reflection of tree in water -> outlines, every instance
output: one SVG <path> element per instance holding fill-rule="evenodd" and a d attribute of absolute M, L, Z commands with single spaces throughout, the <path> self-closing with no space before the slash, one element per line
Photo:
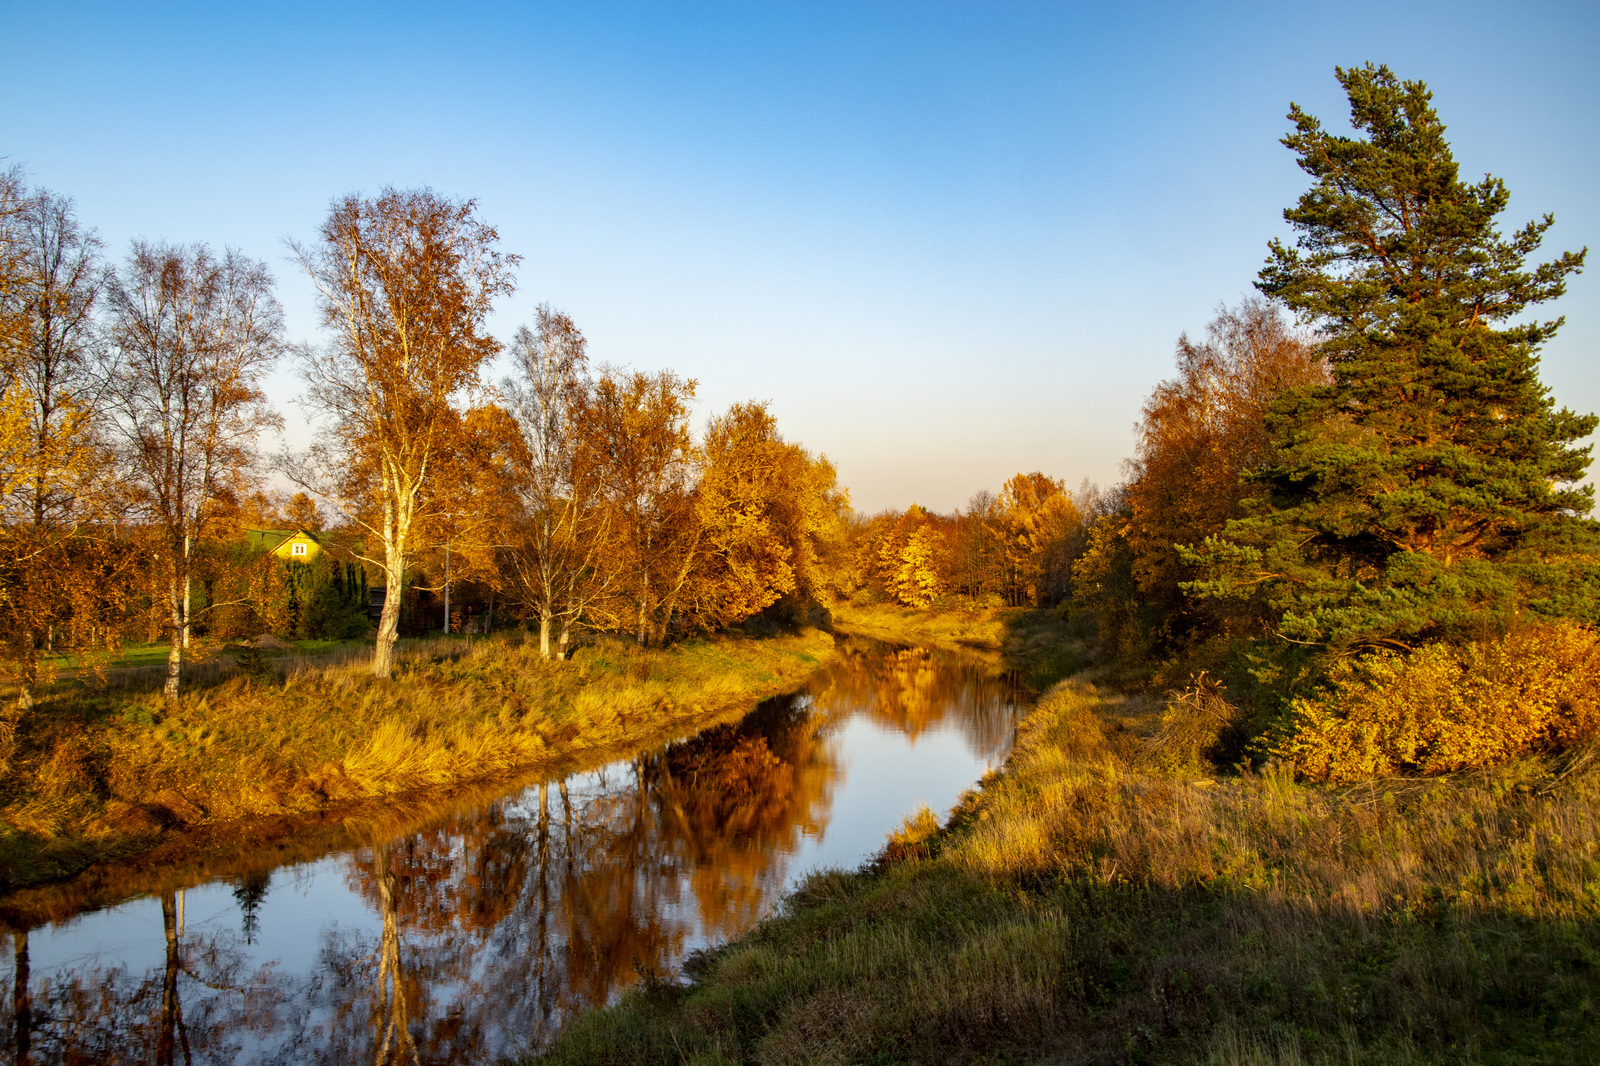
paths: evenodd
<path fill-rule="evenodd" d="M 247 945 L 254 945 L 259 929 L 259 906 L 265 897 L 271 878 L 271 871 L 255 871 L 239 879 L 234 888 L 233 895 L 241 913 L 241 934 Z"/>
<path fill-rule="evenodd" d="M 32 979 L 31 995 L 14 990 L 9 1025 L 18 1062 L 101 1062 L 437 1063 L 487 1060 L 543 1042 L 579 1008 L 608 1001 L 644 975 L 667 974 L 692 942 L 725 938 L 745 928 L 775 903 L 784 887 L 789 857 L 826 827 L 840 765 L 835 745 L 819 732 L 859 711 L 909 734 L 959 723 L 972 750 L 991 758 L 1009 742 L 1016 692 L 1007 675 L 937 654 L 866 650 L 845 645 L 845 661 L 819 679 L 814 698 L 770 700 L 746 719 L 583 778 L 537 786 L 515 799 L 456 815 L 430 829 L 351 853 L 344 877 L 378 918 L 378 928 L 325 928 L 316 965 L 309 974 L 278 974 L 270 964 L 246 973 L 243 951 L 258 939 L 258 910 L 269 891 L 270 873 L 244 878 L 232 887 L 242 917 L 241 930 L 184 936 L 175 898 L 163 901 L 165 964 L 145 975 L 103 968 Z M 22 988 L 28 988 L 25 934 L 12 948 Z"/>
<path fill-rule="evenodd" d="M 738 931 L 774 902 L 784 883 L 785 863 L 803 834 L 821 832 L 836 766 L 817 742 L 804 703 L 788 699 L 769 703 L 739 726 L 719 729 L 593 776 L 579 792 L 564 782 L 539 786 L 512 802 L 459 818 L 350 860 L 346 880 L 381 913 L 392 906 L 395 945 L 392 951 L 345 930 L 325 933 L 318 981 L 302 1014 L 309 1022 L 288 1040 L 283 1061 L 394 1061 L 402 1029 L 410 1034 L 420 1063 L 486 1059 L 546 1040 L 576 1009 L 607 1001 L 642 977 L 670 973 L 691 937 L 710 938 Z M 384 1049 L 379 1008 L 404 1012 L 409 1028 L 395 1020 L 388 1058 L 373 1058 Z M 386 980 L 391 993 L 358 999 L 356 991 Z M 372 958 L 392 960 L 389 975 L 374 974 Z"/>
<path fill-rule="evenodd" d="M 1016 709 L 1027 697 L 1019 675 L 970 657 L 924 648 L 893 648 L 876 643 L 849 643 L 842 646 L 840 660 L 812 685 L 818 711 L 835 723 L 864 712 L 880 725 L 899 731 L 914 740 L 930 729 L 953 726 L 960 730 L 970 751 L 979 758 L 994 759 L 1004 753 L 1011 741 Z"/>
<path fill-rule="evenodd" d="M 659 754 L 643 766 L 663 826 L 662 841 L 688 876 L 697 902 L 702 936 L 727 937 L 749 926 L 775 903 L 786 881 L 787 859 L 798 850 L 802 837 L 822 835 L 840 768 L 834 750 L 819 740 L 808 702 L 786 698 L 768 702 L 737 725 L 718 728 Z"/>
<path fill-rule="evenodd" d="M 92 968 L 48 978 L 29 974 L 27 933 L 13 933 L 14 984 L 6 1026 L 12 1032 L 12 1060 L 19 1064 L 65 1063 L 148 1064 L 233 1062 L 242 1050 L 241 1037 L 250 1030 L 270 1026 L 279 998 L 267 969 L 248 970 L 231 932 L 216 937 L 185 935 L 181 893 L 168 892 L 161 895 L 163 965 L 141 975 L 120 967 Z"/>

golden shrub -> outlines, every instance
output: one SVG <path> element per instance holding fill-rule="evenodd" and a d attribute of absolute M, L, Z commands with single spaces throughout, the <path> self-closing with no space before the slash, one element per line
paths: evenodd
<path fill-rule="evenodd" d="M 1277 751 L 1305 778 L 1336 783 L 1405 772 L 1438 773 L 1502 763 L 1527 752 L 1560 750 L 1600 735 L 1600 635 L 1568 622 L 1525 627 L 1502 638 L 1459 645 L 1431 644 L 1406 655 L 1386 651 L 1338 665 L 1330 689 L 1318 697 L 1297 699 L 1292 706 L 1294 733 Z"/>

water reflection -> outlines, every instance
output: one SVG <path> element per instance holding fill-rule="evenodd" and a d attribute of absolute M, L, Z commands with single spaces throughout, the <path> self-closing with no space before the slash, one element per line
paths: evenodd
<path fill-rule="evenodd" d="M 390 838 L 374 826 L 365 845 L 318 859 L 146 898 L 11 936 L 10 1059 L 19 1063 L 97 1062 L 436 1063 L 480 1060 L 540 1044 L 576 1010 L 603 1002 L 643 978 L 670 974 L 690 949 L 734 936 L 761 917 L 810 868 L 861 862 L 920 800 L 943 807 L 1008 750 L 1020 691 L 1014 678 L 983 663 L 936 652 L 852 644 L 803 694 L 767 702 L 741 721 L 598 770 L 536 785 L 509 798 L 448 816 L 424 830 Z"/>

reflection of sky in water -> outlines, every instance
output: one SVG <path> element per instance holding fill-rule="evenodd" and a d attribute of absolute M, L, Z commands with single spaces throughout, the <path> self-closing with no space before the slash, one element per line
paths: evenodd
<path fill-rule="evenodd" d="M 567 779 L 565 802 L 552 783 L 541 815 L 539 787 L 385 845 L 385 869 L 394 871 L 390 928 L 400 930 L 400 977 L 412 982 L 409 1025 L 425 1058 L 512 1052 L 528 1040 L 531 1015 L 551 1026 L 584 1003 L 613 998 L 642 971 L 675 968 L 684 953 L 734 934 L 815 869 L 853 868 L 872 856 L 904 818 L 925 804 L 941 815 L 1009 749 L 1015 692 L 1007 678 L 953 657 L 846 647 L 848 653 L 812 682 L 810 694 L 633 764 L 629 760 Z M 254 944 L 245 944 L 236 882 L 211 882 L 182 891 L 177 985 L 198 1061 L 335 1061 L 354 1055 L 374 1057 L 373 984 L 385 925 L 372 847 L 273 869 L 255 910 Z M 102 1033 L 97 1056 L 138 1062 L 162 1023 L 162 974 L 171 975 L 161 900 L 148 896 L 29 932 L 28 947 L 34 997 L 56 994 L 55 1013 L 77 1010 L 60 993 L 74 981 L 127 1001 L 78 1028 Z M 34 1061 L 50 1061 L 48 1015 L 36 1007 Z M 4 986 L 10 988 L 15 967 L 10 938 L 3 938 Z M 0 1033 L 14 1026 L 13 1004 L 7 1003 Z M 144 1034 L 123 1041 L 118 1025 Z"/>
<path fill-rule="evenodd" d="M 829 867 L 854 868 L 882 848 L 887 834 L 925 803 L 943 818 L 963 791 L 972 786 L 991 765 L 991 761 L 973 754 L 962 731 L 954 726 L 931 729 L 912 740 L 899 731 L 887 728 L 861 715 L 849 720 L 829 738 L 841 753 L 842 766 L 833 797 L 831 818 L 820 840 L 807 839 L 790 863 L 788 882 L 790 888 L 812 870 Z"/>

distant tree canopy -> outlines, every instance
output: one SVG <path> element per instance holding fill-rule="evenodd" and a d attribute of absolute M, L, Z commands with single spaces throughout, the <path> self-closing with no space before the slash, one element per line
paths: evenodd
<path fill-rule="evenodd" d="M 1074 562 L 1087 546 L 1090 528 L 1102 512 L 1103 496 L 1090 484 L 1070 493 L 1060 481 L 1038 472 L 1017 474 L 1003 485 L 999 496 L 986 490 L 975 494 L 965 510 L 946 517 L 914 504 L 904 512 L 889 512 L 858 519 L 852 532 L 853 551 L 844 590 L 880 596 L 908 607 L 929 607 L 954 596 L 1009 606 L 1053 606 L 1072 595 Z"/>

